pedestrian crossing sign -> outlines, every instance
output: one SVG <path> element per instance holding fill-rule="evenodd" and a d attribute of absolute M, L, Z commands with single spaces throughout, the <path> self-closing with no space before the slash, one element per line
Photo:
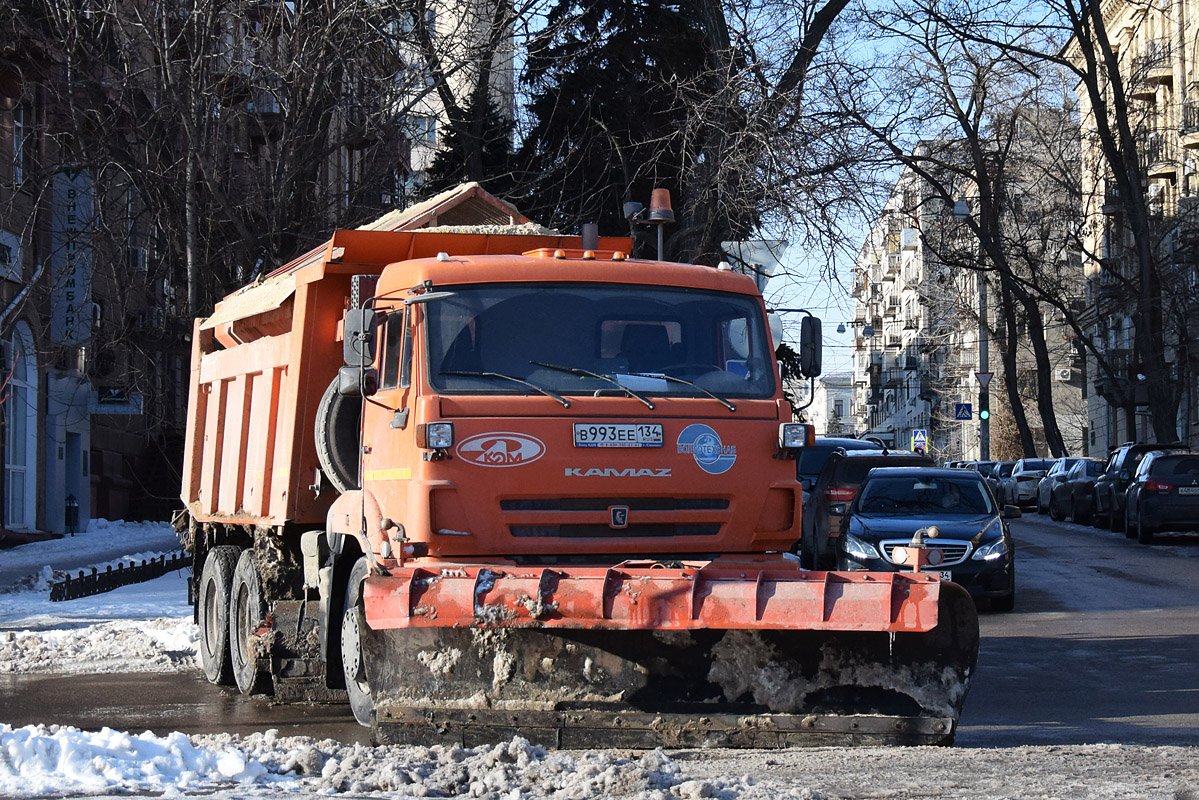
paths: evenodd
<path fill-rule="evenodd" d="M 911 448 L 913 452 L 927 453 L 927 429 L 913 429 L 912 436 Z"/>

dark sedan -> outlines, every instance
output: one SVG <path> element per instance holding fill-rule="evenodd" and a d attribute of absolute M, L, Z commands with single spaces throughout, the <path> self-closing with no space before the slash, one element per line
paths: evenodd
<path fill-rule="evenodd" d="M 894 549 L 910 543 L 917 530 L 936 527 L 936 536 L 930 531 L 925 545 L 941 549 L 942 561 L 936 568 L 942 578 L 962 585 L 977 599 L 987 599 L 994 610 L 1011 610 L 1015 597 L 1014 544 L 1005 519 L 1020 516 L 1020 509 L 1011 506 L 1000 510 L 981 476 L 973 471 L 904 467 L 872 468 L 848 510 L 844 534 L 838 542 L 838 568 L 844 570 L 897 571 L 903 569 L 893 559 Z"/>
<path fill-rule="evenodd" d="M 1094 503 L 1094 485 L 1097 477 L 1103 473 L 1106 464 L 1103 460 L 1088 458 L 1078 458 L 1069 469 L 1062 480 L 1053 487 L 1050 495 L 1048 511 L 1051 518 L 1059 522 L 1069 516 L 1075 523 L 1088 524 L 1091 520 Z"/>

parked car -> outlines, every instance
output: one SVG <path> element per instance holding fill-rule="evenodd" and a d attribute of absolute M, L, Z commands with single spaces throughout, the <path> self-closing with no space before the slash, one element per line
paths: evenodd
<path fill-rule="evenodd" d="M 868 471 L 876 466 L 936 466 L 931 457 L 905 451 L 871 450 L 851 450 L 837 449 L 829 455 L 815 485 L 809 494 L 803 509 L 802 536 L 800 551 L 802 565 L 810 569 L 831 569 L 835 567 L 836 557 L 833 542 L 840 534 L 843 512 L 835 513 L 830 510 L 833 505 L 843 506 L 852 500 Z"/>
<path fill-rule="evenodd" d="M 1155 533 L 1165 530 L 1199 530 L 1199 451 L 1149 451 L 1141 460 L 1126 490 L 1125 507 L 1125 535 L 1130 538 L 1134 536 L 1143 544 L 1152 544 Z"/>
<path fill-rule="evenodd" d="M 815 484 L 828 457 L 838 448 L 845 451 L 856 450 L 865 450 L 880 451 L 885 448 L 876 440 L 839 437 L 817 436 L 813 445 L 800 449 L 796 464 L 797 477 L 803 488 L 803 503 L 807 503 L 810 491 Z"/>
<path fill-rule="evenodd" d="M 904 569 L 893 561 L 894 548 L 909 544 L 915 531 L 935 526 L 938 532 L 927 531 L 925 545 L 942 549 L 942 561 L 936 568 L 942 578 L 962 585 L 977 599 L 988 600 L 993 610 L 1011 610 L 1015 599 L 1014 544 L 1006 520 L 1020 516 L 1020 510 L 1012 505 L 1000 509 L 981 476 L 971 471 L 909 467 L 892 468 L 880 467 L 870 470 L 853 502 L 848 506 L 844 534 L 837 541 L 838 567 L 843 570 L 897 571 Z"/>
<path fill-rule="evenodd" d="M 1057 459 L 1037 484 L 1037 514 L 1045 514 L 1048 510 L 1050 497 L 1053 487 L 1064 481 L 1066 473 L 1080 459 L 1076 457 L 1063 457 Z"/>
<path fill-rule="evenodd" d="M 1024 508 L 1034 506 L 1037 501 L 1037 484 L 1052 465 L 1053 459 L 1035 458 L 1025 458 L 1016 461 L 1009 476 L 1001 481 L 1001 502 Z"/>
<path fill-rule="evenodd" d="M 1053 487 L 1048 506 L 1049 516 L 1056 521 L 1060 521 L 1069 516 L 1075 523 L 1087 524 L 1091 521 L 1095 480 L 1104 470 L 1105 462 L 1099 459 L 1085 458 L 1078 458 L 1066 473 L 1063 480 Z"/>
<path fill-rule="evenodd" d="M 1015 465 L 1015 461 L 1002 461 L 996 463 L 990 474 L 985 477 L 985 481 L 992 491 L 994 496 L 998 502 L 1002 497 L 1002 482 L 1010 476 Z"/>
<path fill-rule="evenodd" d="M 1187 446 L 1180 442 L 1172 443 L 1135 443 L 1129 442 L 1118 447 L 1111 453 L 1103 473 L 1096 480 L 1094 488 L 1094 511 L 1091 524 L 1117 532 L 1123 530 L 1125 519 L 1124 506 L 1127 487 L 1144 454 L 1154 450 L 1177 449 L 1186 450 Z"/>

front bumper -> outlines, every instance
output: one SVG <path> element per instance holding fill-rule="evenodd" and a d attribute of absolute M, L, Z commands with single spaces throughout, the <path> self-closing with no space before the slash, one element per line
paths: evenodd
<path fill-rule="evenodd" d="M 950 580 L 966 589 L 974 598 L 990 598 L 1007 596 L 1015 590 L 1012 553 L 1008 553 L 1004 557 L 990 561 L 969 559 L 959 564 L 949 567 L 945 571 L 950 573 Z M 896 565 L 882 558 L 870 559 L 856 559 L 840 551 L 838 555 L 838 569 L 845 571 L 873 571 L 878 572 L 901 571 Z M 927 567 L 923 572 L 934 574 L 942 571 Z"/>

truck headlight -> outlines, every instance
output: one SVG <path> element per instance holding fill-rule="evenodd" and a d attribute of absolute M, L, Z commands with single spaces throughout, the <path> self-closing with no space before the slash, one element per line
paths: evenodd
<path fill-rule="evenodd" d="M 861 561 L 870 560 L 875 560 L 881 558 L 876 548 L 871 544 L 862 540 L 851 534 L 846 534 L 843 538 L 843 546 L 847 555 Z"/>
<path fill-rule="evenodd" d="M 1007 548 L 1006 541 L 1001 537 L 995 541 L 980 547 L 976 550 L 972 557 L 973 560 L 993 561 L 1002 558 L 1007 552 Z"/>
<path fill-rule="evenodd" d="M 443 450 L 453 447 L 454 435 L 452 422 L 432 422 L 417 427 L 417 446 L 426 449 Z"/>
<path fill-rule="evenodd" d="M 779 430 L 779 448 L 784 449 L 797 449 L 814 444 L 814 427 L 810 425 L 793 423 L 782 423 Z"/>

